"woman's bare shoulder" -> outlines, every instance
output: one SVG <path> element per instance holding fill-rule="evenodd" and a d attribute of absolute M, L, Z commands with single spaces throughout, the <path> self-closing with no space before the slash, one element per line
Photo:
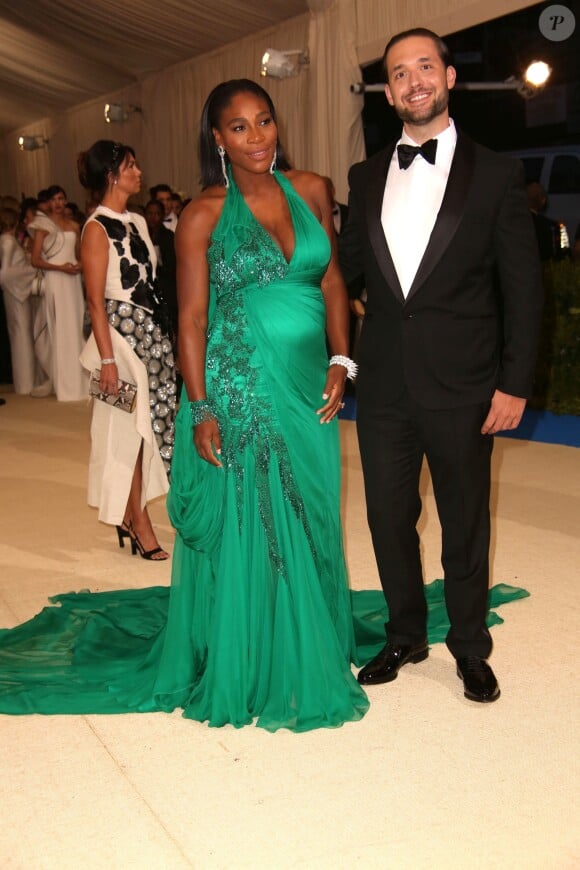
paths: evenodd
<path fill-rule="evenodd" d="M 82 229 L 82 237 L 83 239 L 87 237 L 91 238 L 93 237 L 98 238 L 102 237 L 108 239 L 106 231 L 103 225 L 96 219 L 88 219 L 85 223 Z"/>
<path fill-rule="evenodd" d="M 320 195 L 326 191 L 326 180 L 319 174 L 311 171 L 292 169 L 285 173 L 286 176 L 292 183 L 297 190 L 305 190 Z"/>
<path fill-rule="evenodd" d="M 294 169 L 285 173 L 286 176 L 300 195 L 309 205 L 315 214 L 320 218 L 321 214 L 329 207 L 329 192 L 326 179 L 314 172 Z"/>
<path fill-rule="evenodd" d="M 189 226 L 199 228 L 203 226 L 211 226 L 212 229 L 216 225 L 222 210 L 226 194 L 225 188 L 221 186 L 213 186 L 207 188 L 189 203 L 182 212 L 179 219 L 178 227 L 185 227 Z"/>
<path fill-rule="evenodd" d="M 183 254 L 190 250 L 203 251 L 208 248 L 211 236 L 218 223 L 224 205 L 226 192 L 224 188 L 216 186 L 208 188 L 186 206 L 180 215 L 175 234 L 176 251 Z"/>

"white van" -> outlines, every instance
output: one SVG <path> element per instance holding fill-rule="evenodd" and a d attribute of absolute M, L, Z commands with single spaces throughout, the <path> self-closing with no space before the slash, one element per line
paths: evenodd
<path fill-rule="evenodd" d="M 526 177 L 526 183 L 538 180 L 546 192 L 548 200 L 545 215 L 552 219 L 565 224 L 572 244 L 580 222 L 580 146 L 571 145 L 534 148 L 505 152 L 511 156 L 522 160 Z"/>

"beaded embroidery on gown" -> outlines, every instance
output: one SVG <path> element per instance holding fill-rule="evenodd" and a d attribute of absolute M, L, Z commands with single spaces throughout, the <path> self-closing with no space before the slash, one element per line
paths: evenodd
<path fill-rule="evenodd" d="M 186 396 L 178 413 L 168 510 L 177 534 L 173 556 L 171 588 L 62 595 L 30 622 L 0 634 L 0 711 L 14 713 L 164 711 L 182 708 L 184 716 L 216 726 L 254 724 L 272 731 L 282 727 L 297 731 L 336 726 L 362 718 L 369 700 L 351 672 L 350 661 L 368 660 L 383 646 L 386 614 L 382 592 L 349 593 L 339 517 L 340 481 L 338 423 L 321 425 L 316 414 L 326 379 L 325 310 L 320 285 L 331 251 L 326 233 L 285 176 L 275 173 L 287 199 L 295 231 L 295 249 L 289 262 L 251 213 L 232 179 L 208 253 L 210 268 L 210 309 L 206 369 L 207 394 L 217 411 L 222 441 L 221 469 L 202 461 L 195 451 Z M 429 587 L 438 620 L 444 607 L 442 588 Z M 441 641 L 446 627 L 436 626 Z"/>

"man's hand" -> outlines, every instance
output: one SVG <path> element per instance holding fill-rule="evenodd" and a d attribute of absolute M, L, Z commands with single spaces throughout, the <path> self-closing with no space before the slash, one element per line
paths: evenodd
<path fill-rule="evenodd" d="M 356 299 L 351 299 L 349 303 L 351 312 L 358 317 L 364 317 L 365 313 L 365 306 L 360 298 L 354 298 Z"/>
<path fill-rule="evenodd" d="M 492 397 L 490 410 L 483 424 L 481 431 L 482 434 L 494 434 L 503 430 L 511 430 L 517 428 L 521 420 L 525 407 L 526 403 L 525 399 L 509 395 L 496 389 Z"/>

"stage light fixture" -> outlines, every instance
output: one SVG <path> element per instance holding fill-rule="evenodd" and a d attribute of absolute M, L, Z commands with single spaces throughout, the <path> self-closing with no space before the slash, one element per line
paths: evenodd
<path fill-rule="evenodd" d="M 21 151 L 31 151 L 46 147 L 49 141 L 48 139 L 41 135 L 32 135 L 24 136 L 25 135 L 18 137 L 18 146 Z"/>
<path fill-rule="evenodd" d="M 130 114 L 137 112 L 141 113 L 142 111 L 140 107 L 134 105 L 115 103 L 111 104 L 107 103 L 104 108 L 104 116 L 106 123 L 123 122 L 127 121 Z"/>
<path fill-rule="evenodd" d="M 309 64 L 309 56 L 307 50 L 288 50 L 282 51 L 270 48 L 268 48 L 262 56 L 260 74 L 265 77 L 271 77 L 281 79 L 296 76 L 300 73 L 301 69 Z"/>

